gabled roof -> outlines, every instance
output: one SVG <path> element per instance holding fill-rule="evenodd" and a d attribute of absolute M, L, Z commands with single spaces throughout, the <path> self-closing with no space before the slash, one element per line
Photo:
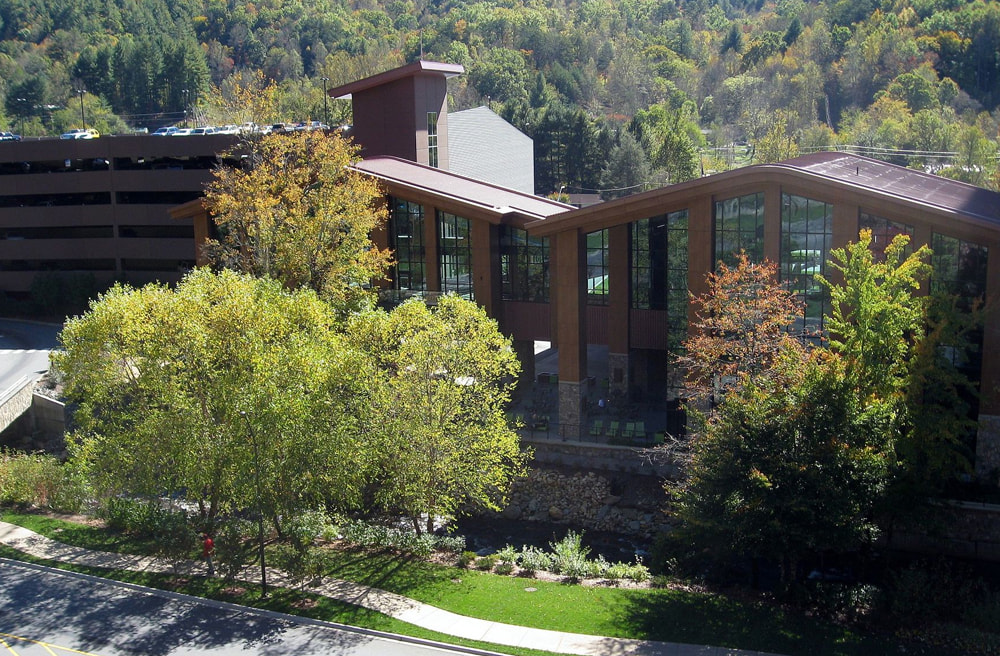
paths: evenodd
<path fill-rule="evenodd" d="M 386 186 L 390 194 L 397 194 L 409 200 L 420 201 L 426 200 L 439 208 L 463 217 L 487 221 L 494 224 L 504 223 L 522 227 L 529 222 L 542 220 L 574 209 L 570 205 L 455 174 L 444 170 L 423 165 L 399 158 L 386 156 L 365 159 L 352 166 L 355 170 L 375 177 Z"/>
<path fill-rule="evenodd" d="M 575 210 L 544 222 L 537 222 L 526 226 L 534 235 L 545 236 L 567 229 L 580 229 L 588 232 L 656 215 L 666 206 L 685 202 L 693 196 L 711 194 L 726 197 L 737 186 L 756 185 L 783 180 L 824 180 L 832 185 L 849 188 L 861 196 L 884 198 L 931 213 L 956 217 L 995 230 L 1000 230 L 1000 193 L 941 177 L 853 154 L 838 152 L 819 152 L 777 163 L 748 166 Z"/>
<path fill-rule="evenodd" d="M 463 74 L 465 69 L 462 65 L 419 60 L 410 64 L 394 69 L 360 80 L 336 87 L 328 90 L 328 95 L 333 98 L 348 98 L 357 93 L 402 79 L 423 74 L 439 74 L 447 78 Z"/>

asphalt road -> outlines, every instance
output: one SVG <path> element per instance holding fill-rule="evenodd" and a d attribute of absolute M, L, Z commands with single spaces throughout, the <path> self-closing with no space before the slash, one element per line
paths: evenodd
<path fill-rule="evenodd" d="M 41 324 L 0 319 L 0 398 L 4 397 L 8 391 L 28 380 L 36 380 L 49 369 L 49 350 L 56 348 L 58 344 L 56 337 L 61 327 L 50 324 Z"/>
<path fill-rule="evenodd" d="M 266 655 L 387 656 L 444 656 L 448 654 L 489 654 L 481 651 L 455 648 L 409 639 L 395 639 L 387 634 L 372 632 L 211 601 L 8 560 L 0 558 L 0 655 L 29 656 L 116 656 L 120 655 L 167 656 L 186 654 Z"/>

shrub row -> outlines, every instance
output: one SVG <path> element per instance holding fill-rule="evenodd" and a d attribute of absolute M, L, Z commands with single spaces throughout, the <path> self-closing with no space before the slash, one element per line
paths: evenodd
<path fill-rule="evenodd" d="M 650 579 L 649 569 L 639 560 L 633 563 L 610 563 L 600 554 L 596 559 L 588 559 L 590 549 L 582 544 L 582 534 L 571 531 L 561 541 L 549 543 L 550 552 L 533 546 L 525 546 L 519 551 L 508 545 L 492 555 L 478 556 L 473 552 L 463 552 L 456 565 L 463 568 L 471 566 L 484 571 L 493 571 L 498 574 L 512 574 L 516 566 L 525 575 L 532 576 L 541 571 L 546 571 L 565 576 L 570 579 L 591 578 L 644 582 Z"/>
<path fill-rule="evenodd" d="M 339 538 L 356 546 L 392 549 L 425 557 L 435 551 L 442 551 L 450 553 L 461 553 L 465 548 L 465 539 L 461 536 L 441 536 L 425 533 L 418 535 L 414 531 L 371 524 L 365 522 L 346 520 L 327 530 L 326 538 Z"/>
<path fill-rule="evenodd" d="M 35 507 L 66 512 L 79 512 L 83 506 L 86 486 L 81 478 L 65 467 L 53 456 L 41 454 L 30 454 L 0 451 L 0 503 L 10 505 Z"/>

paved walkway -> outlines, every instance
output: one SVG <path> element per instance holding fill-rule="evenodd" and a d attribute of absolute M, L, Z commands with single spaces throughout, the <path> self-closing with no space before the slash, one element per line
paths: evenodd
<path fill-rule="evenodd" d="M 379 589 L 344 581 L 329 579 L 320 584 L 305 587 L 308 591 L 379 612 L 411 624 L 452 636 L 501 645 L 528 648 L 562 654 L 585 656 L 768 656 L 762 652 L 705 646 L 593 636 L 530 628 L 466 617 Z M 0 543 L 34 556 L 54 561 L 98 568 L 174 574 L 203 574 L 203 563 L 189 561 L 178 564 L 158 558 L 89 550 L 63 544 L 16 525 L 0 521 Z M 268 569 L 268 581 L 278 586 L 295 587 L 281 571 Z M 260 579 L 244 578 L 244 582 L 255 583 Z"/>

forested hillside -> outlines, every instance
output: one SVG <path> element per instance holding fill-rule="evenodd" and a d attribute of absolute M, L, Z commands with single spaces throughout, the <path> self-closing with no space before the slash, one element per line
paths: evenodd
<path fill-rule="evenodd" d="M 428 1 L 263 0 L 253 3 L 218 0 L 5 0 L 0 5 L 0 127 L 30 135 L 55 134 L 82 121 L 108 133 L 189 121 L 213 123 L 315 119 L 349 120 L 346 102 L 323 103 L 323 90 L 421 57 L 464 64 L 468 74 L 453 81 L 452 109 L 488 104 L 535 139 L 537 191 L 610 189 L 605 195 L 625 193 L 751 162 L 774 161 L 821 148 L 848 145 L 870 155 L 996 188 L 1000 95 L 1000 3 L 977 0 L 840 0 L 828 2 L 740 0 Z"/>

